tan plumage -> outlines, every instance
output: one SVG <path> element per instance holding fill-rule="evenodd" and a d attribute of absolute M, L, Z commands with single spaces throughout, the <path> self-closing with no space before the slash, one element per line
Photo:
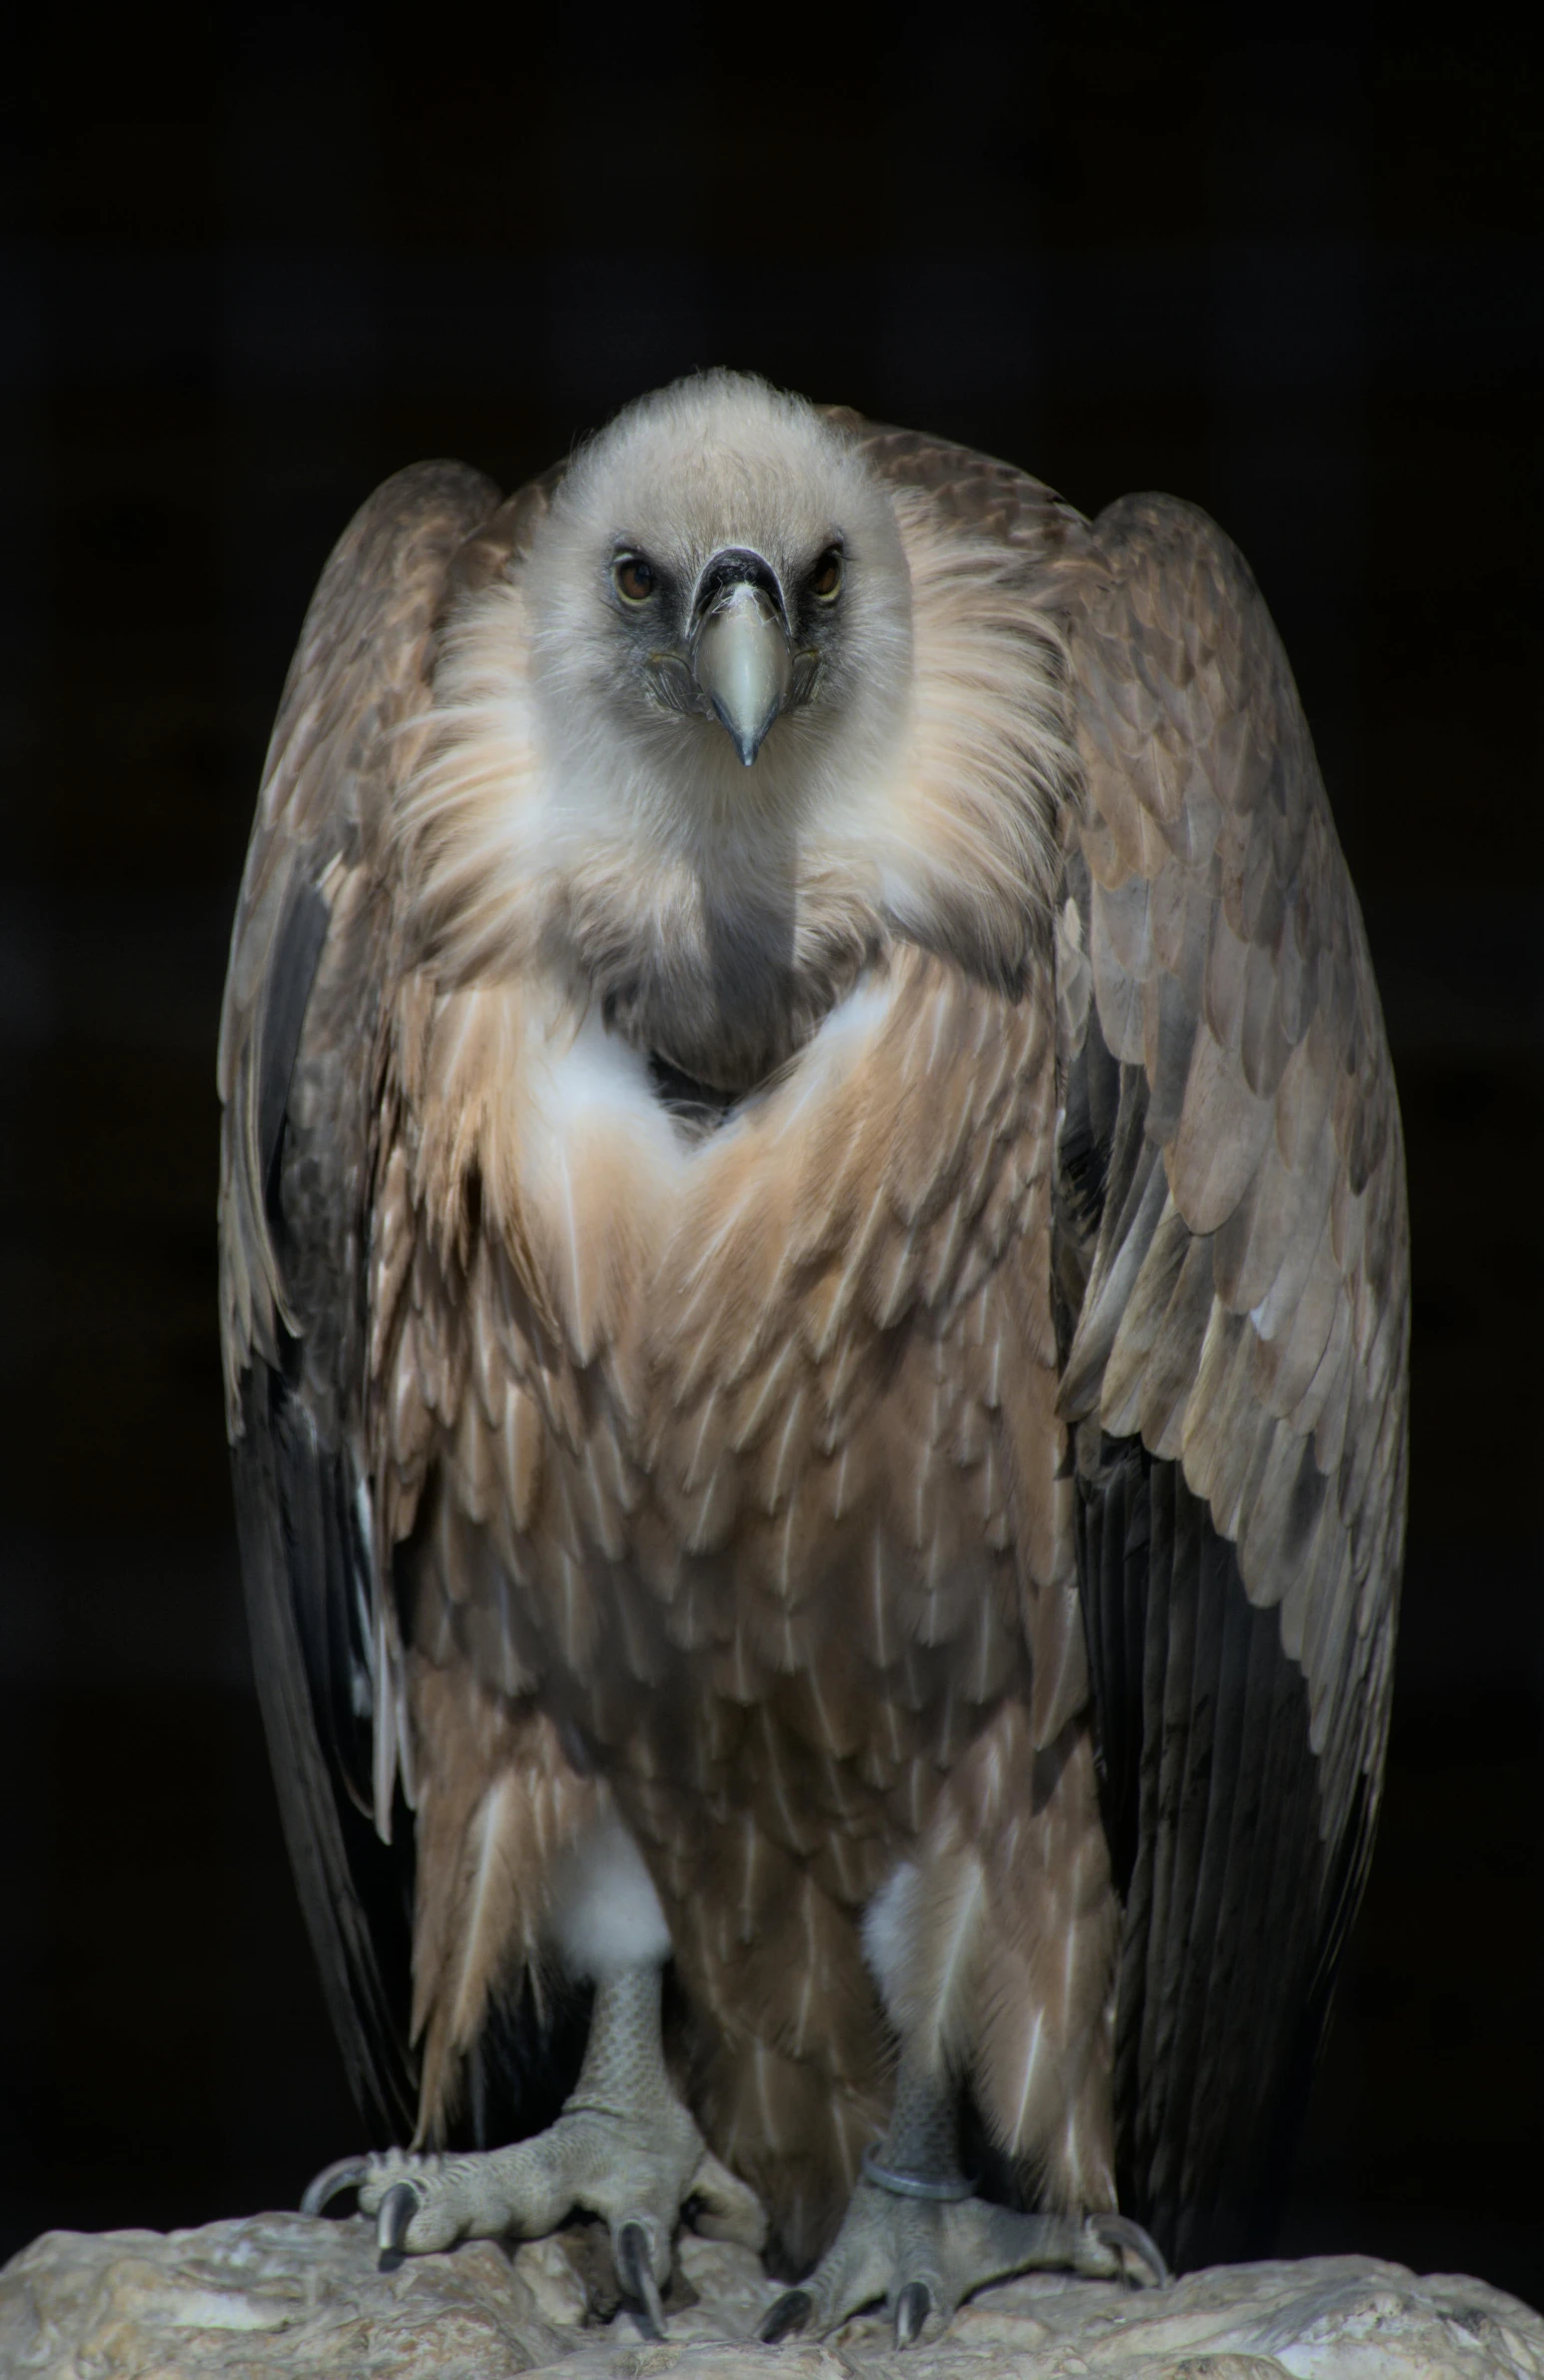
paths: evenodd
<path fill-rule="evenodd" d="M 355 2075 L 385 2124 L 443 2133 L 498 2009 L 553 1986 L 549 1901 L 571 1850 L 612 1806 L 642 1853 L 671 1936 L 686 2090 L 713 2147 L 764 2194 L 792 2265 L 828 2241 L 887 2098 L 896 2031 L 931 2039 L 1024 2188 L 1084 2208 L 1133 2204 L 1188 2258 L 1247 2224 L 1360 1883 L 1381 1764 L 1403 1505 L 1406 1258 L 1398 1117 L 1362 933 L 1284 660 L 1242 563 L 1207 521 L 1165 498 L 1131 499 L 1093 525 L 1006 465 L 711 377 L 639 407 L 571 467 L 508 501 L 459 465 L 405 471 L 365 506 L 319 586 L 276 729 L 237 922 L 221 1054 L 225 1342 L 254 1628 L 298 1865 Z M 653 551 L 815 550 L 838 526 L 847 558 L 841 630 L 748 771 L 714 722 L 626 709 L 586 557 L 619 531 Z M 409 2011 L 399 1860 L 416 1834 Z"/>

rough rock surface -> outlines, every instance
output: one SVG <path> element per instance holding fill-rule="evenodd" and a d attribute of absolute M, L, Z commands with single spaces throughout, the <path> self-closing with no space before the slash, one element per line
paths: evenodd
<path fill-rule="evenodd" d="M 1413 2380 L 1453 2374 L 1456 2380 L 1544 2380 L 1544 2319 L 1484 2282 L 1445 2276 L 1418 2279 L 1399 2266 L 1353 2257 L 1221 2268 L 1191 2275 L 1158 2292 L 1037 2275 L 982 2293 L 939 2338 L 930 2330 L 902 2361 L 879 2318 L 852 2321 L 832 2341 L 761 2348 L 748 2335 L 775 2291 L 747 2252 L 687 2236 L 679 2258 L 693 2303 L 673 2307 L 666 2343 L 646 2342 L 624 2310 L 607 2323 L 594 2321 L 582 2274 L 597 2267 L 583 2234 L 524 2245 L 511 2258 L 490 2242 L 406 2262 L 392 2275 L 378 2274 L 371 2231 L 363 2222 L 268 2214 L 176 2233 L 45 2234 L 0 2272 L 0 2373 L 14 2380 L 497 2380 L 562 2364 L 569 2380 Z"/>

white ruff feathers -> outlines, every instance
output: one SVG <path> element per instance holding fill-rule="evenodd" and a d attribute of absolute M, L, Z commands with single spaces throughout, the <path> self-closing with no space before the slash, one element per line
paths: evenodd
<path fill-rule="evenodd" d="M 1066 725 L 1061 637 L 1012 549 L 939 519 L 920 495 L 884 487 L 845 435 L 800 401 L 731 376 L 708 376 L 633 406 L 577 459 L 524 563 L 468 603 L 448 633 L 422 759 L 401 806 L 411 947 L 427 955 L 440 984 L 488 983 L 553 965 L 576 996 L 652 957 L 688 1000 L 706 996 L 681 962 L 705 911 L 786 882 L 794 975 L 894 936 L 948 956 L 984 978 L 1012 982 L 1049 922 L 1056 856 L 1055 816 L 1077 779 Z M 753 770 L 744 769 L 717 724 L 659 711 L 632 685 L 616 642 L 603 564 L 622 529 L 693 568 L 717 546 L 747 544 L 780 560 L 838 530 L 848 555 L 841 642 L 814 701 L 777 721 Z"/>

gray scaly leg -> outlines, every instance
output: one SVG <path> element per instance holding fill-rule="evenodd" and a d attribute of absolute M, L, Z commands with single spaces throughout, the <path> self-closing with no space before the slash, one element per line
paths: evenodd
<path fill-rule="evenodd" d="M 1160 2252 L 1140 2226 L 1117 2215 L 1022 2214 L 975 2197 L 958 2161 L 958 2089 L 946 2073 L 925 2067 L 914 2050 L 903 2049 L 890 2128 L 880 2148 L 868 2153 L 838 2238 L 807 2281 L 778 2298 L 763 2320 L 760 2335 L 768 2344 L 808 2328 L 823 2337 L 863 2307 L 882 2300 L 894 2317 L 897 2347 L 912 2345 L 932 2313 L 945 2322 L 964 2299 L 989 2282 L 1031 2269 L 1055 2268 L 1107 2279 L 1125 2274 L 1128 2258 L 1159 2284 L 1169 2277 Z"/>
<path fill-rule="evenodd" d="M 599 2216 L 607 2222 L 618 2277 L 649 2335 L 664 2336 L 661 2289 L 670 2274 L 673 2235 L 683 2204 L 697 2201 L 703 2231 L 760 2249 L 765 2235 L 765 2216 L 753 2193 L 707 2149 L 692 2116 L 676 2095 L 665 2068 L 660 2039 L 660 1968 L 622 1968 L 598 1982 L 584 2063 L 574 2091 L 551 2128 L 522 2143 L 487 2153 L 439 2155 L 391 2151 L 350 2168 L 330 2168 L 307 2195 L 310 2211 L 321 2211 L 316 2195 L 357 2180 L 361 2210 L 377 2217 L 383 2265 L 474 2237 L 537 2237 L 553 2231 L 574 2209 Z"/>

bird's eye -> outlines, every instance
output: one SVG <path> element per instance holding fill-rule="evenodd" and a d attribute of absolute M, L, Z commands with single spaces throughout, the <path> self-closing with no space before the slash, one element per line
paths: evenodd
<path fill-rule="evenodd" d="M 648 601 L 655 590 L 656 575 L 652 565 L 642 555 L 624 554 L 613 563 L 613 581 L 624 602 L 638 606 Z"/>
<path fill-rule="evenodd" d="M 843 578 L 843 557 L 840 549 L 834 545 L 825 550 L 818 558 L 811 576 L 810 587 L 815 597 L 825 602 L 833 601 L 841 589 Z"/>

